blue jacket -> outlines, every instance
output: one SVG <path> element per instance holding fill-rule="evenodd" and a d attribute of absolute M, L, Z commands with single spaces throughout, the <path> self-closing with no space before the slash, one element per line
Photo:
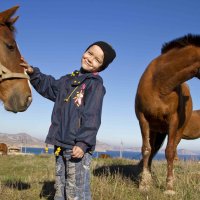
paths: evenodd
<path fill-rule="evenodd" d="M 30 75 L 31 83 L 37 92 L 41 94 L 42 96 L 55 102 L 51 118 L 51 125 L 45 142 L 49 144 L 64 147 L 62 148 L 72 149 L 74 145 L 79 146 L 84 152 L 88 151 L 92 151 L 95 149 L 97 132 L 100 126 L 101 122 L 101 114 L 102 110 L 103 98 L 105 94 L 105 89 L 103 85 L 103 81 L 101 77 L 92 73 L 80 74 L 77 70 L 71 74 L 66 75 L 57 80 L 52 76 L 41 73 L 38 68 L 34 68 L 34 73 Z"/>

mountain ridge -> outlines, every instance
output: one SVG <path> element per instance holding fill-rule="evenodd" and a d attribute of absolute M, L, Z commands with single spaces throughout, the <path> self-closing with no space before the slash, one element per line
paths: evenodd
<path fill-rule="evenodd" d="M 44 140 L 40 139 L 39 139 L 28 134 L 23 132 L 21 133 L 12 134 L 6 133 L 0 133 L 0 143 L 5 143 L 9 146 L 7 147 L 18 147 L 18 148 L 26 146 L 27 147 L 44 148 L 46 145 Z M 111 145 L 97 140 L 97 142 L 95 150 L 100 152 L 113 151 L 126 151 L 139 152 L 141 151 L 141 147 L 124 147 Z M 178 154 L 181 155 L 200 155 L 200 151 L 195 151 L 183 149 L 178 149 Z M 166 150 L 162 149 L 160 151 L 161 153 L 165 153 L 163 152 Z M 49 145 L 49 147 L 53 147 L 53 145 Z"/>

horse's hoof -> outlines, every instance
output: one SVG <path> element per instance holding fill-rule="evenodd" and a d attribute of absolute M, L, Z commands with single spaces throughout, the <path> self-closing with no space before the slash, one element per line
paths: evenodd
<path fill-rule="evenodd" d="M 163 193 L 167 195 L 172 195 L 170 196 L 175 195 L 175 191 L 173 190 L 167 190 Z"/>
<path fill-rule="evenodd" d="M 139 188 L 140 192 L 144 192 L 144 193 L 148 192 L 150 187 L 148 186 L 141 186 L 140 184 Z"/>
<path fill-rule="evenodd" d="M 153 182 L 151 174 L 148 170 L 143 170 L 141 180 L 139 184 L 139 190 L 142 192 L 148 192 L 150 188 L 151 187 Z"/>

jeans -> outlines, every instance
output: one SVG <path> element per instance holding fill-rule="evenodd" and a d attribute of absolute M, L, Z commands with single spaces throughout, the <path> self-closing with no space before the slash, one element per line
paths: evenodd
<path fill-rule="evenodd" d="M 54 200 L 91 200 L 90 185 L 90 166 L 92 155 L 88 153 L 85 153 L 83 158 L 79 159 L 75 158 L 71 158 L 71 151 L 67 150 L 65 150 L 58 156 L 56 156 L 56 167 L 55 186 L 56 192 L 54 198 Z"/>

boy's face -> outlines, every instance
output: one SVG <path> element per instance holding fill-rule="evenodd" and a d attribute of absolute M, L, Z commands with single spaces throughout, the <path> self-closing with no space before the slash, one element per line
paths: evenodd
<path fill-rule="evenodd" d="M 102 50 L 99 46 L 95 45 L 91 46 L 83 55 L 81 60 L 81 64 L 83 69 L 89 72 L 95 72 L 99 71 L 99 70 L 103 63 L 104 55 L 103 51 Z"/>

